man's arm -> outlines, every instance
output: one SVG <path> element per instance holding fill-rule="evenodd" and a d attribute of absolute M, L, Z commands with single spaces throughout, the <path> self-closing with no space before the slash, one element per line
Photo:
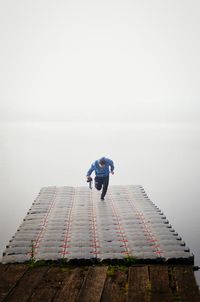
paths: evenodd
<path fill-rule="evenodd" d="M 94 163 L 93 163 L 88 171 L 86 176 L 89 177 L 95 169 Z"/>
<path fill-rule="evenodd" d="M 114 168 L 115 170 L 114 164 L 112 160 L 109 160 L 110 170 L 111 168 L 111 173 L 114 174 Z"/>

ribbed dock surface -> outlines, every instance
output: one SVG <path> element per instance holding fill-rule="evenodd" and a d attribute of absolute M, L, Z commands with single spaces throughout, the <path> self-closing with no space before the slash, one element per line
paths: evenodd
<path fill-rule="evenodd" d="M 16 233 L 10 241 L 3 255 L 3 263 L 18 262 L 22 262 L 30 260 L 57 260 L 61 259 L 72 260 L 81 259 L 94 261 L 98 261 L 131 258 L 143 263 L 159 263 L 163 262 L 172 263 L 180 263 L 193 264 L 194 258 L 189 249 L 172 227 L 160 209 L 150 200 L 142 187 L 131 185 L 129 186 L 110 186 L 104 202 L 100 200 L 100 193 L 94 189 L 90 190 L 88 187 L 48 187 L 42 188 L 40 192 Z"/>

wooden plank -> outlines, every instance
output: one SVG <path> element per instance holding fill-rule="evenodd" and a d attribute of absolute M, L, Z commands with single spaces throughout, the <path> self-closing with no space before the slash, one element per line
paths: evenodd
<path fill-rule="evenodd" d="M 128 285 L 127 302 L 138 301 L 149 302 L 150 300 L 150 287 L 148 271 L 148 266 L 134 266 L 136 267 L 131 267 L 129 268 L 128 281 Z"/>
<path fill-rule="evenodd" d="M 4 264 L 0 263 L 0 276 L 8 269 L 9 265 L 10 264 Z"/>
<path fill-rule="evenodd" d="M 48 302 L 52 301 L 55 296 L 59 290 L 60 289 L 62 288 L 64 279 L 65 279 L 68 273 L 68 269 L 63 269 L 59 267 L 51 267 L 43 277 L 38 285 L 35 289 L 29 300 L 29 302 L 34 302 L 43 301 Z"/>
<path fill-rule="evenodd" d="M 0 270 L 0 301 L 4 301 L 3 300 L 9 292 L 15 286 L 18 281 L 23 275 L 27 269 L 27 266 L 23 264 L 10 264 L 2 265 L 1 263 Z"/>
<path fill-rule="evenodd" d="M 174 301 L 174 297 L 173 296 L 172 291 L 169 284 L 169 279 L 168 266 L 163 265 L 151 265 L 153 266 L 149 266 L 150 284 L 151 290 L 151 301 L 154 302 L 161 302 L 159 301 L 165 302 L 169 302 Z"/>
<path fill-rule="evenodd" d="M 5 273 L 8 268 L 9 265 L 8 264 L 4 264 L 0 263 L 0 281 L 1 279 L 0 284 L 0 300 L 1 302 L 9 290 L 12 286 L 13 285 L 9 285 L 10 281 L 9 283 L 8 278 Z"/>
<path fill-rule="evenodd" d="M 101 302 L 125 302 L 128 288 L 128 269 L 124 270 L 120 270 L 120 268 L 111 270 L 108 268 L 106 281 L 105 282 L 103 292 L 101 298 Z"/>
<path fill-rule="evenodd" d="M 89 302 L 87 301 L 94 302 L 98 302 L 100 301 L 104 285 L 106 278 L 107 267 L 100 267 L 96 266 L 98 267 L 90 267 L 87 275 L 84 282 L 82 287 L 79 293 L 77 300 L 77 302 Z"/>
<path fill-rule="evenodd" d="M 9 264 L 4 266 L 0 266 L 0 301 L 24 302 L 28 301 L 33 302 L 43 301 L 48 302 L 52 301 L 61 302 L 65 301 L 72 302 L 76 301 L 81 302 L 99 302 L 126 302 L 136 301 L 151 302 L 189 301 L 196 302 L 200 302 L 199 290 L 195 278 L 192 267 L 187 265 L 177 266 L 153 265 L 149 266 L 134 266 L 128 269 L 123 269 L 119 267 L 105 267 L 101 266 L 91 267 L 64 268 L 56 267 L 36 267 L 29 270 L 27 265 L 21 264 Z"/>
<path fill-rule="evenodd" d="M 196 282 L 193 270 L 191 266 L 175 266 L 174 269 L 175 278 L 176 282 L 177 296 L 180 300 L 180 301 L 187 302 L 185 301 L 199 302 L 200 300 L 200 295 L 198 287 L 196 283 Z"/>
<path fill-rule="evenodd" d="M 71 270 L 63 282 L 63 286 L 61 290 L 57 293 L 53 300 L 54 301 L 60 302 L 64 302 L 69 301 L 67 302 L 72 302 L 76 301 L 78 295 L 83 283 L 88 271 L 88 267 L 83 267 L 81 268 L 75 268 Z"/>
<path fill-rule="evenodd" d="M 8 295 L 4 301 L 15 302 L 17 301 L 24 302 L 28 301 L 38 283 L 40 282 L 43 276 L 46 272 L 48 269 L 48 267 L 37 267 L 27 270 L 23 276 L 12 290 Z"/>

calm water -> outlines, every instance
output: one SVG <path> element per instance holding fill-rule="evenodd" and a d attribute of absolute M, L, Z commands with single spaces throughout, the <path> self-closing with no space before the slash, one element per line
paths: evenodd
<path fill-rule="evenodd" d="M 190 248 L 195 256 L 195 264 L 200 265 L 199 215 L 200 211 L 200 187 L 199 183 L 200 175 L 199 155 L 200 151 L 200 128 L 190 125 L 155 125 L 111 124 L 107 123 L 103 124 L 43 123 L 9 123 L 0 125 L 0 174 L 1 186 L 0 191 L 1 195 L 0 234 L 0 251 L 1 255 L 6 244 L 18 227 L 41 187 L 52 185 L 61 186 L 65 185 L 74 186 L 86 185 L 85 180 L 85 174 L 92 161 L 102 156 L 113 158 L 116 167 L 115 174 L 110 180 L 110 184 L 141 184 L 153 202 L 155 202 L 165 214 L 172 225 Z M 200 285 L 200 272 L 195 275 Z"/>

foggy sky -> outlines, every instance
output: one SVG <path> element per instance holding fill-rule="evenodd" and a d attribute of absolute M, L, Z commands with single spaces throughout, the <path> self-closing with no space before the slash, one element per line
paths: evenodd
<path fill-rule="evenodd" d="M 0 5 L 0 80 L 1 84 L 0 95 L 0 120 L 4 122 L 19 121 L 73 121 L 92 121 L 154 123 L 199 123 L 200 42 L 200 1 L 181 0 L 95 1 L 38 0 L 30 1 L 25 0 L 11 1 L 1 0 Z"/>
<path fill-rule="evenodd" d="M 41 187 L 50 185 L 57 186 L 63 185 L 86 186 L 85 175 L 92 161 L 101 156 L 112 157 L 116 166 L 116 173 L 110 179 L 110 184 L 142 184 L 150 197 L 164 212 L 176 230 L 181 233 L 195 255 L 198 266 L 200 262 L 199 230 L 200 192 L 199 185 L 200 121 L 199 117 L 200 107 L 200 0 L 90 0 L 0 0 L 0 184 L 1 207 L 0 216 L 0 257 L 5 246 L 21 222 Z"/>

